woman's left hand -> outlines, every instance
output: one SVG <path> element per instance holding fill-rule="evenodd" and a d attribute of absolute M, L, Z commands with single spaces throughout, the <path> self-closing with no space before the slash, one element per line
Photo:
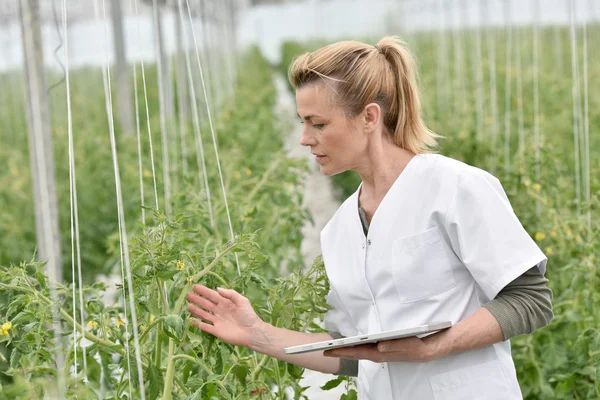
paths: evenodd
<path fill-rule="evenodd" d="M 427 362 L 438 358 L 438 353 L 435 341 L 425 340 L 415 337 L 384 341 L 374 344 L 367 344 L 350 347 L 328 350 L 324 352 L 324 356 L 355 360 L 369 360 L 375 362 Z"/>

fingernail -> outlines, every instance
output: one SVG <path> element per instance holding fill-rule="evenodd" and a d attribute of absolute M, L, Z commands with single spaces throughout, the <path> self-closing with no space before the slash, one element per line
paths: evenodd
<path fill-rule="evenodd" d="M 386 348 L 388 347 L 384 345 L 380 347 L 380 351 L 383 352 L 387 351 L 388 348 Z"/>

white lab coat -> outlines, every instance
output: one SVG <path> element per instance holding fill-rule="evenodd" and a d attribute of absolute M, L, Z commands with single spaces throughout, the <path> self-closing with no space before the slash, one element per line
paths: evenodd
<path fill-rule="evenodd" d="M 325 328 L 348 336 L 405 328 L 431 322 L 449 320 L 455 324 L 473 313 L 490 300 L 507 284 L 534 266 L 545 272 L 547 258 L 520 224 L 498 179 L 485 171 L 441 155 L 428 154 L 415 156 L 400 175 L 382 201 L 372 219 L 367 238 L 364 234 L 358 211 L 358 190 L 345 201 L 321 232 L 321 244 L 324 263 L 331 287 L 327 302 L 334 308 L 325 315 Z M 410 362 L 378 363 L 359 361 L 358 391 L 360 399 L 381 400 L 391 399 L 428 400 L 488 399 L 509 400 L 522 398 L 511 353 L 510 341 L 497 344 L 424 363 Z"/>

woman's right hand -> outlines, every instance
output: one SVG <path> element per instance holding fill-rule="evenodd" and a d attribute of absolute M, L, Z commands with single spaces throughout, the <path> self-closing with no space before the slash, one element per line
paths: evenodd
<path fill-rule="evenodd" d="M 188 307 L 190 313 L 198 318 L 192 319 L 192 323 L 200 329 L 215 336 L 220 339 L 232 345 L 250 347 L 253 332 L 263 323 L 254 310 L 248 299 L 234 290 L 220 288 L 216 291 L 197 283 L 193 288 L 194 293 L 187 293 Z"/>

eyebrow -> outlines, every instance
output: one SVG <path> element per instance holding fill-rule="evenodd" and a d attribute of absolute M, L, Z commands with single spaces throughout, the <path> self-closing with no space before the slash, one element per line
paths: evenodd
<path fill-rule="evenodd" d="M 321 116 L 315 115 L 308 115 L 304 117 L 304 120 L 310 120 L 312 118 L 319 117 Z M 302 117 L 297 113 L 298 118 L 302 119 Z"/>

